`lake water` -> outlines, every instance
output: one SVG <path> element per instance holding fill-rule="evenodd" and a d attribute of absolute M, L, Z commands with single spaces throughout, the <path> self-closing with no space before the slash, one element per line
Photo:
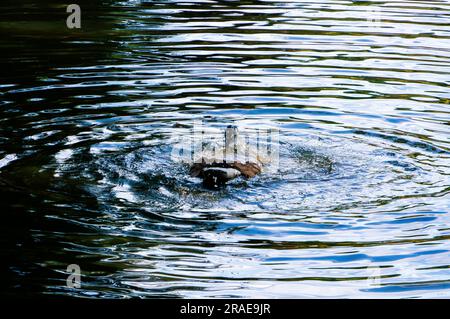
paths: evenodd
<path fill-rule="evenodd" d="M 44 4 L 3 0 L 0 6 L 0 212 L 1 293 L 9 295 L 46 294 L 92 297 L 246 297 L 251 298 L 348 297 L 353 298 L 450 297 L 450 1 L 442 1 L 132 1 L 101 1 L 101 5 L 80 0 L 82 29 L 66 28 L 66 7 L 49 0 Z M 244 131 L 270 129 L 279 131 L 279 167 L 250 180 L 238 180 L 218 192 L 204 189 L 198 180 L 189 177 L 187 165 L 173 159 L 173 146 L 190 133 L 195 123 L 218 130 L 233 122 Z M 67 267 L 72 263 L 81 267 L 81 288 L 66 287 Z"/>

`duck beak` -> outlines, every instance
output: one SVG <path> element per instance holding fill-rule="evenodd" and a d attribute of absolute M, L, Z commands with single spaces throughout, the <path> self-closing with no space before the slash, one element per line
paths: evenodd
<path fill-rule="evenodd" d="M 237 126 L 231 125 L 230 125 L 226 128 L 225 133 L 225 145 L 227 146 L 231 145 L 236 144 L 236 140 L 238 135 L 238 130 Z"/>
<path fill-rule="evenodd" d="M 237 126 L 234 126 L 230 125 L 226 128 L 225 133 L 225 141 L 224 139 L 225 145 L 223 159 L 225 162 L 234 161 L 236 160 L 237 149 L 238 137 L 238 131 Z"/>

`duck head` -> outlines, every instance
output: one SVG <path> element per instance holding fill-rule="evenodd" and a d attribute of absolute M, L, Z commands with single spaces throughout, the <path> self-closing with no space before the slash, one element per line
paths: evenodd
<path fill-rule="evenodd" d="M 210 189 L 218 189 L 224 186 L 229 181 L 239 176 L 246 178 L 250 178 L 260 173 L 262 168 L 256 157 L 254 161 L 250 161 L 244 158 L 238 156 L 238 147 L 240 147 L 240 151 L 246 151 L 241 141 L 239 142 L 238 130 L 236 126 L 230 125 L 225 129 L 223 157 L 200 157 L 201 161 L 197 161 L 192 164 L 190 168 L 190 176 L 202 178 L 203 182 L 203 186 Z"/>

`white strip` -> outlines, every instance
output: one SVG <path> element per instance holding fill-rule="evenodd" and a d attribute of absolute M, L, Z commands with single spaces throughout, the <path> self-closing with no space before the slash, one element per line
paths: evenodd
<path fill-rule="evenodd" d="M 18 159 L 19 158 L 15 155 L 17 154 L 9 154 L 4 157 L 4 158 L 0 160 L 0 169 L 4 167 L 10 163 L 11 162 Z"/>
<path fill-rule="evenodd" d="M 226 173 L 226 177 L 229 178 L 234 178 L 240 175 L 241 174 L 238 170 L 231 168 L 225 168 L 215 167 L 212 167 L 204 169 L 204 171 L 212 170 L 221 171 Z"/>

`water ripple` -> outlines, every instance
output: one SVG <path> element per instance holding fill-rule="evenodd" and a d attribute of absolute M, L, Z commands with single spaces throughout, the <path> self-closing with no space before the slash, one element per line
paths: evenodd
<path fill-rule="evenodd" d="M 52 1 L 40 7 L 6 0 L 0 6 L 1 66 L 4 73 L 0 87 L 0 181 L 2 213 L 1 240 L 2 260 L 8 260 L 8 269 L 2 278 L 8 292 L 45 293 L 101 298 L 146 297 L 369 297 L 449 297 L 450 220 L 448 216 L 450 191 L 449 86 L 450 82 L 449 1 L 231 1 L 134 1 L 108 2 L 102 7 L 87 1 L 83 4 L 83 32 L 69 32 L 59 24 L 66 12 Z M 172 153 L 181 137 L 189 137 L 197 120 L 209 127 L 221 127 L 234 122 L 244 131 L 265 128 L 280 130 L 280 166 L 248 181 L 236 180 L 223 190 L 212 192 L 204 189 L 196 179 L 187 176 L 188 166 L 174 159 Z M 78 262 L 84 275 L 81 290 L 66 288 L 66 266 Z"/>

